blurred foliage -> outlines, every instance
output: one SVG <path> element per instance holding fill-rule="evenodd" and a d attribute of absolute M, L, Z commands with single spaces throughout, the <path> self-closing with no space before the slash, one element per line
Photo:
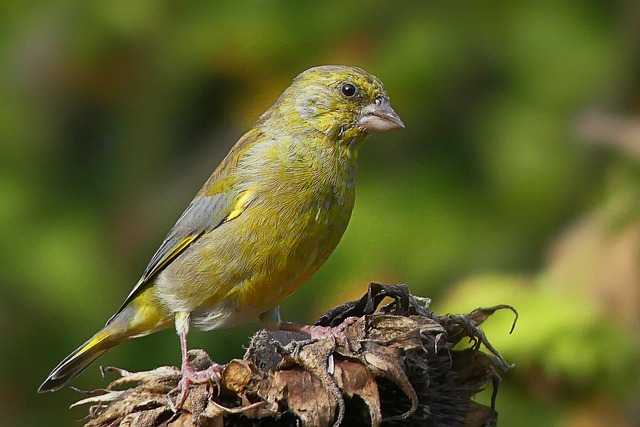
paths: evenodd
<path fill-rule="evenodd" d="M 0 349 L 0 425 L 65 425 L 82 415 L 65 409 L 76 397 L 69 391 L 37 396 L 34 391 L 52 367 L 103 323 L 123 300 L 166 232 L 228 149 L 272 102 L 296 74 L 313 65 L 339 63 L 361 66 L 381 78 L 408 129 L 374 138 L 362 149 L 357 205 L 347 234 L 327 265 L 282 307 L 286 319 L 310 321 L 329 306 L 361 295 L 370 280 L 408 283 L 415 294 L 430 295 L 441 309 L 457 312 L 498 303 L 514 304 L 522 314 L 514 335 L 507 335 L 510 318 L 488 322 L 489 337 L 518 368 L 508 374 L 497 404 L 503 425 L 538 426 L 638 425 L 638 337 L 640 292 L 639 157 L 640 83 L 640 8 L 636 0 L 539 2 L 319 1 L 184 2 L 148 1 L 75 2 L 51 0 L 0 3 L 0 247 L 0 324 L 4 344 Z M 114 348 L 73 384 L 96 388 L 98 363 L 140 369 L 179 362 L 178 341 L 169 331 Z M 193 336 L 193 340 L 222 362 L 241 354 L 255 325 Z M 631 122 L 630 131 L 615 124 L 608 132 L 576 124 L 586 111 L 608 112 Z"/>

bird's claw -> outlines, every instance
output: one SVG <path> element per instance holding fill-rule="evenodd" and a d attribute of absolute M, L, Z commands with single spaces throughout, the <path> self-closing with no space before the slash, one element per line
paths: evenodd
<path fill-rule="evenodd" d="M 343 322 L 338 325 L 333 327 L 327 326 L 310 326 L 309 333 L 312 339 L 326 339 L 330 337 L 334 338 L 338 344 L 347 345 L 348 341 L 348 338 L 345 332 L 345 329 L 354 323 L 360 318 L 357 317 L 347 317 Z"/>
<path fill-rule="evenodd" d="M 347 317 L 343 322 L 336 326 L 302 325 L 290 323 L 283 323 L 280 328 L 288 331 L 304 333 L 310 335 L 311 339 L 335 339 L 336 343 L 342 345 L 348 345 L 348 338 L 344 331 L 348 327 L 354 323 L 360 318 L 357 317 Z"/>
<path fill-rule="evenodd" d="M 174 412 L 180 411 L 186 401 L 191 385 L 193 384 L 214 383 L 219 391 L 220 387 L 221 375 L 223 369 L 222 365 L 215 363 L 203 370 L 197 371 L 190 362 L 182 366 L 182 376 L 176 389 L 171 392 L 179 391 L 176 400 Z"/>

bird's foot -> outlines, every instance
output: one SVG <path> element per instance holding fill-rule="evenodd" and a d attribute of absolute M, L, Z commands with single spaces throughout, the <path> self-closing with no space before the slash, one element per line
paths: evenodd
<path fill-rule="evenodd" d="M 178 384 L 177 390 L 179 390 L 179 393 L 176 399 L 175 409 L 176 411 L 180 410 L 186 401 L 190 388 L 192 384 L 215 383 L 218 389 L 221 378 L 221 374 L 223 370 L 223 365 L 215 363 L 203 370 L 196 370 L 190 362 L 185 362 L 182 367 L 182 376 Z"/>
<path fill-rule="evenodd" d="M 334 338 L 336 342 L 342 345 L 347 345 L 348 339 L 344 331 L 349 326 L 356 322 L 360 318 L 356 317 L 348 317 L 340 324 L 333 327 L 327 326 L 307 325 L 285 322 L 280 323 L 280 329 L 286 331 L 304 333 L 310 335 L 312 339 L 321 339 Z"/>

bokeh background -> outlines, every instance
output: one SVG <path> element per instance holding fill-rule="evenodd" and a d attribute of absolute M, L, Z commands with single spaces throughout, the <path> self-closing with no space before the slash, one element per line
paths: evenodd
<path fill-rule="evenodd" d="M 358 198 L 351 225 L 336 252 L 318 274 L 282 306 L 285 319 L 312 322 L 325 309 L 364 293 L 369 282 L 408 283 L 415 294 L 432 297 L 437 312 L 461 312 L 498 303 L 514 304 L 522 315 L 513 335 L 509 335 L 510 313 L 498 313 L 485 324 L 489 338 L 517 368 L 506 374 L 496 403 L 504 426 L 640 426 L 639 335 L 640 313 L 640 6 L 636 0 L 504 2 L 276 1 L 228 2 L 121 1 L 87 2 L 54 0 L 0 3 L 0 426 L 78 425 L 86 410 L 67 407 L 81 396 L 68 388 L 54 394 L 36 395 L 36 388 L 58 361 L 98 329 L 124 299 L 169 228 L 226 152 L 299 72 L 318 64 L 348 64 L 361 66 L 382 79 L 407 130 L 371 137 L 361 152 Z M 97 366 L 114 365 L 133 370 L 179 363 L 178 340 L 170 330 L 113 348 L 72 384 L 89 390 L 104 385 Z M 206 348 L 220 363 L 241 356 L 255 325 L 225 331 L 192 334 L 193 345 Z"/>

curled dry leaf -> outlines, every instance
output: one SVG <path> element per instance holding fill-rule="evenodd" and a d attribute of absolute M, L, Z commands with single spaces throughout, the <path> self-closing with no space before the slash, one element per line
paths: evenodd
<path fill-rule="evenodd" d="M 513 309 L 508 306 L 480 308 L 467 315 L 436 316 L 428 308 L 428 300 L 412 296 L 405 285 L 384 285 L 373 283 L 363 297 L 332 309 L 320 318 L 318 326 L 336 326 L 349 317 L 359 317 L 344 329 L 346 340 L 310 339 L 305 335 L 278 331 L 274 332 L 260 331 L 254 336 L 244 358 L 232 360 L 224 368 L 220 384 L 193 384 L 182 410 L 175 414 L 172 391 L 181 377 L 178 368 L 164 367 L 150 371 L 133 373 L 111 368 L 119 377 L 104 390 L 93 392 L 73 406 L 91 404 L 87 425 L 97 427 L 134 426 L 138 427 L 179 426 L 217 427 L 222 426 L 379 426 L 383 421 L 390 426 L 461 426 L 470 427 L 495 425 L 498 417 L 493 404 L 487 407 L 472 401 L 474 395 L 492 383 L 496 400 L 498 373 L 511 368 L 491 345 L 478 325 L 498 309 Z M 204 370 L 212 362 L 202 350 L 192 353 L 194 365 Z M 471 343 L 467 349 L 452 350 L 465 336 Z M 385 297 L 393 298 L 393 303 L 378 307 Z M 482 344 L 489 354 L 479 351 Z"/>

